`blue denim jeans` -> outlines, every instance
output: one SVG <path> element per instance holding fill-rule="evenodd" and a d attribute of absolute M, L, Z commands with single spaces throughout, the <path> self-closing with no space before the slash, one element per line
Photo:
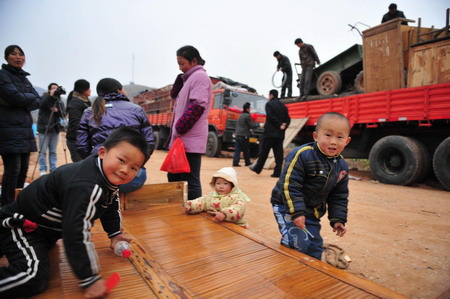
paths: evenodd
<path fill-rule="evenodd" d="M 321 225 L 320 224 L 320 219 L 312 219 L 306 218 L 306 227 L 308 230 L 314 237 L 309 236 L 308 233 L 299 228 L 292 222 L 291 215 L 286 212 L 286 208 L 281 205 L 273 205 L 273 210 L 276 221 L 277 221 L 279 230 L 282 236 L 280 243 L 285 246 L 296 250 L 319 260 L 321 260 L 323 250 L 323 240 L 320 234 Z"/>
<path fill-rule="evenodd" d="M 250 159 L 249 144 L 249 137 L 240 136 L 236 136 L 235 147 L 235 149 L 233 159 L 233 166 L 235 166 L 239 165 L 240 157 L 240 153 L 243 152 L 246 167 L 247 165 L 248 167 L 251 163 Z"/>
<path fill-rule="evenodd" d="M 39 134 L 39 149 L 40 149 L 38 158 L 40 171 L 47 171 L 47 149 L 49 153 L 49 166 L 50 166 L 49 170 L 52 171 L 56 169 L 57 161 L 57 146 L 59 138 L 59 133 L 49 133 L 45 134 Z"/>

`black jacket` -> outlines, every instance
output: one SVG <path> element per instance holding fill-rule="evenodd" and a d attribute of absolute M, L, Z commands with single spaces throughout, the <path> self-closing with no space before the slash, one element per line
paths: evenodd
<path fill-rule="evenodd" d="M 284 169 L 277 183 L 272 192 L 271 203 L 278 205 L 284 205 L 287 211 L 291 214 L 293 219 L 302 216 L 313 219 L 321 218 L 327 210 L 331 226 L 335 223 L 346 223 L 347 219 L 348 199 L 348 175 L 349 169 L 347 164 L 341 156 L 329 157 L 322 153 L 315 142 L 303 145 L 292 150 L 286 157 Z"/>
<path fill-rule="evenodd" d="M 81 280 L 80 286 L 87 287 L 99 279 L 100 266 L 91 237 L 90 229 L 96 219 L 100 219 L 103 227 L 109 238 L 113 237 L 121 233 L 121 220 L 118 195 L 118 186 L 114 186 L 109 183 L 103 173 L 100 159 L 93 155 L 79 162 L 61 166 L 47 175 L 42 176 L 34 181 L 20 192 L 15 202 L 0 209 L 0 218 L 17 213 L 22 215 L 27 219 L 38 224 L 39 228 L 44 230 L 49 242 L 62 238 L 64 242 L 65 253 L 75 275 Z"/>
<path fill-rule="evenodd" d="M 38 131 L 40 134 L 49 133 L 54 133 L 58 134 L 60 131 L 60 122 L 61 117 L 65 114 L 63 110 L 64 110 L 64 105 L 61 100 L 57 97 L 46 95 L 41 101 L 39 110 L 37 126 Z M 51 113 L 51 107 L 56 107 L 59 111 Z"/>
<path fill-rule="evenodd" d="M 83 113 L 85 109 L 91 106 L 91 101 L 85 101 L 77 96 L 73 96 L 73 97 L 67 106 L 67 111 L 69 119 L 67 132 L 66 137 L 68 139 L 76 140 L 77 136 L 77 132 Z"/>
<path fill-rule="evenodd" d="M 284 55 L 281 55 L 281 57 L 278 61 L 277 69 L 281 69 L 281 71 L 287 74 L 292 74 L 292 69 L 290 61 L 288 57 Z"/>
<path fill-rule="evenodd" d="M 290 118 L 286 106 L 278 98 L 274 98 L 266 103 L 265 107 L 266 115 L 266 122 L 264 126 L 264 132 L 263 134 L 264 138 L 279 138 L 284 139 L 285 135 L 285 130 L 281 130 L 280 127 L 282 123 L 286 123 L 286 130 L 290 123 Z"/>
<path fill-rule="evenodd" d="M 30 74 L 20 69 L 15 68 L 9 65 L 3 64 L 0 73 L 0 154 L 27 153 L 36 152 L 37 148 L 34 134 L 32 128 L 33 121 L 30 111 L 39 108 L 39 95 L 26 77 Z"/>
<path fill-rule="evenodd" d="M 391 15 L 389 12 L 383 15 L 381 23 L 382 23 L 398 18 L 406 18 L 403 12 L 398 10 L 397 10 L 395 14 Z M 409 24 L 405 21 L 401 22 L 401 25 L 407 25 Z"/>

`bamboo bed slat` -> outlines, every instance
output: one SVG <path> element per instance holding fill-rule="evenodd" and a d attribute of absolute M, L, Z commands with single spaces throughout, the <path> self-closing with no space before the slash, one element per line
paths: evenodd
<path fill-rule="evenodd" d="M 212 216 L 205 213 L 197 215 L 186 215 L 181 205 L 186 198 L 187 185 L 184 181 L 169 185 L 157 184 L 153 192 L 150 184 L 139 192 L 122 195 L 123 221 L 125 232 L 134 237 L 131 244 L 132 254 L 129 260 L 117 257 L 109 247 L 109 241 L 99 225 L 93 228 L 93 237 L 102 267 L 102 274 L 105 279 L 114 272 L 118 272 L 122 278 L 120 283 L 111 293 L 108 298 L 281 298 L 403 298 L 405 297 L 370 281 L 358 277 L 281 245 L 231 223 L 215 223 Z M 51 260 L 57 260 L 56 266 L 52 264 L 50 287 L 45 293 L 32 298 L 82 298 L 82 292 L 78 286 L 78 281 L 73 275 L 65 257 L 63 248 L 60 243 Z"/>

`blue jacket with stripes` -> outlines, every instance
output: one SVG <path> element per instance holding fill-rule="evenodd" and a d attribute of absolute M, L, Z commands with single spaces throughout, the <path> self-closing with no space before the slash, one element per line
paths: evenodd
<path fill-rule="evenodd" d="M 294 149 L 287 155 L 284 168 L 280 177 L 272 192 L 271 201 L 272 205 L 284 205 L 289 214 L 292 215 L 292 219 L 302 216 L 312 219 L 318 219 L 322 217 L 328 209 L 328 217 L 332 226 L 336 223 L 346 223 L 347 219 L 348 203 L 348 174 L 349 168 L 343 157 L 339 155 L 334 157 L 327 156 L 321 151 L 316 142 L 303 145 Z"/>

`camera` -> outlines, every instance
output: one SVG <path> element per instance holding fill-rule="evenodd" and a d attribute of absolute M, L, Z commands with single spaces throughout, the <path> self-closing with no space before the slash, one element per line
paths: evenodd
<path fill-rule="evenodd" d="M 61 86 L 60 86 L 55 90 L 54 95 L 54 96 L 58 97 L 58 96 L 66 94 L 66 93 L 65 89 Z"/>

